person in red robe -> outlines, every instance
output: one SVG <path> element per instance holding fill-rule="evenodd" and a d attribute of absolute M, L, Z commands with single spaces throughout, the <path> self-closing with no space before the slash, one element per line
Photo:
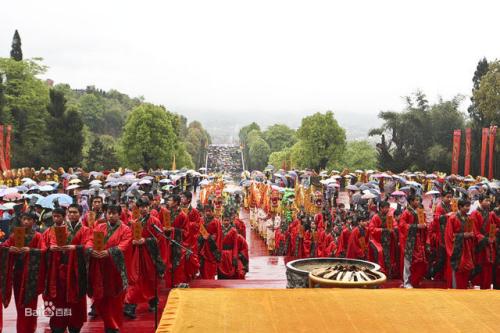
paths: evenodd
<path fill-rule="evenodd" d="M 495 241 L 495 262 L 493 270 L 493 288 L 498 290 L 500 287 L 500 198 L 498 198 L 496 203 L 496 207 L 492 211 L 490 214 L 490 218 L 496 226 Z"/>
<path fill-rule="evenodd" d="M 327 229 L 324 234 L 325 235 L 324 242 L 324 249 L 322 255 L 322 257 L 335 257 L 337 252 L 337 238 L 333 225 L 330 225 Z"/>
<path fill-rule="evenodd" d="M 303 258 L 303 244 L 304 226 L 307 222 L 307 217 L 305 212 L 299 212 L 294 220 L 290 224 L 287 229 L 288 231 L 288 248 L 287 252 L 290 257 L 297 258 Z M 286 244 L 286 238 L 284 238 L 283 243 Z M 283 220 L 280 222 L 283 224 Z M 278 243 L 275 244 L 278 246 Z"/>
<path fill-rule="evenodd" d="M 236 279 L 243 274 L 239 270 L 240 267 L 238 263 L 238 233 L 236 229 L 232 226 L 231 221 L 231 215 L 228 209 L 225 209 L 223 214 L 222 227 L 222 244 L 221 261 L 218 266 L 218 279 Z"/>
<path fill-rule="evenodd" d="M 246 239 L 246 227 L 244 221 L 241 220 L 237 214 L 236 213 L 233 222 L 234 225 L 238 232 L 242 237 Z"/>
<path fill-rule="evenodd" d="M 249 259 L 248 244 L 245 238 L 240 234 L 239 233 L 237 238 L 238 254 L 238 279 L 245 279 L 246 272 L 247 274 L 249 270 Z"/>
<path fill-rule="evenodd" d="M 220 221 L 214 217 L 214 208 L 210 203 L 204 206 L 204 218 L 201 222 L 206 233 L 201 233 L 198 239 L 199 245 L 198 244 L 200 263 L 200 279 L 215 279 L 217 272 L 217 265 L 221 260 L 222 238 L 222 226 Z"/>
<path fill-rule="evenodd" d="M 368 255 L 369 233 L 367 229 L 368 223 L 367 215 L 365 218 L 364 216 L 360 218 L 357 226 L 354 228 L 350 234 L 348 242 L 346 254 L 346 258 L 355 259 L 366 260 Z"/>
<path fill-rule="evenodd" d="M 410 195 L 408 199 L 408 204 L 405 210 L 401 215 L 399 222 L 399 233 L 400 249 L 403 272 L 403 288 L 409 288 L 418 287 L 427 270 L 428 261 L 426 252 L 427 240 L 427 226 L 424 216 L 424 221 L 419 221 L 417 210 L 421 205 L 421 198 L 418 196 Z"/>
<path fill-rule="evenodd" d="M 474 235 L 472 223 L 468 218 L 467 213 L 470 209 L 470 201 L 462 199 L 458 200 L 458 212 L 450 217 L 445 230 L 445 240 L 448 264 L 451 269 L 447 278 L 447 282 L 448 288 L 459 289 L 467 289 L 470 274 L 474 267 L 473 255 L 474 245 Z"/>
<path fill-rule="evenodd" d="M 103 201 L 102 197 L 98 196 L 94 196 L 96 197 L 93 197 L 91 203 L 92 207 L 91 211 L 87 211 L 84 216 L 82 220 L 82 224 L 87 227 L 91 227 L 92 228 L 101 223 L 107 222 L 106 221 L 106 217 L 105 213 L 103 209 Z M 95 225 L 91 226 L 89 224 L 89 218 L 90 214 L 95 214 L 95 219 L 93 223 Z"/>
<path fill-rule="evenodd" d="M 127 202 L 125 201 L 126 202 L 121 202 L 120 205 L 122 210 L 120 218 L 123 223 L 128 226 L 129 226 L 133 218 L 132 212 L 129 208 Z"/>
<path fill-rule="evenodd" d="M 91 236 L 90 228 L 83 226 L 80 220 L 82 209 L 78 204 L 72 204 L 67 208 L 68 222 L 64 221 L 66 210 L 62 208 L 57 208 L 52 211 L 54 225 L 46 231 L 49 242 L 49 250 L 47 254 L 47 281 L 45 293 L 45 301 L 51 301 L 57 313 L 61 309 L 64 316 L 51 315 L 49 323 L 53 333 L 63 333 L 67 328 L 70 333 L 79 332 L 87 319 L 87 299 L 86 295 L 87 289 L 87 276 L 85 248 Z M 54 226 L 65 228 L 66 238 L 66 244 L 59 247 Z"/>
<path fill-rule="evenodd" d="M 444 280 L 445 272 L 449 270 L 446 266 L 447 261 L 446 258 L 446 250 L 444 238 L 445 234 L 445 231 L 448 219 L 452 212 L 451 203 L 453 196 L 452 192 L 444 192 L 443 195 L 442 200 L 439 205 L 437 205 L 434 213 L 433 220 L 431 223 L 429 236 L 431 249 L 430 260 L 429 278 L 433 278 L 435 280 Z"/>
<path fill-rule="evenodd" d="M 496 224 L 493 217 L 489 211 L 491 203 L 490 198 L 484 195 L 480 195 L 479 200 L 480 205 L 477 210 L 473 211 L 470 216 L 470 218 L 473 222 L 473 228 L 475 239 L 475 267 L 472 274 L 473 278 L 473 283 L 480 286 L 481 289 L 491 289 L 493 273 L 493 267 L 496 260 Z"/>
<path fill-rule="evenodd" d="M 5 308 L 10 302 L 13 289 L 17 314 L 16 331 L 20 333 L 32 333 L 36 331 L 37 323 L 37 318 L 39 314 L 37 310 L 38 296 L 43 291 L 44 277 L 44 267 L 46 244 L 43 240 L 41 234 L 32 229 L 37 217 L 34 211 L 26 211 L 21 216 L 21 226 L 26 229 L 24 242 L 24 246 L 19 248 L 15 246 L 14 232 L 1 246 L 0 279 L 3 283 L 2 288 L 2 301 Z"/>
<path fill-rule="evenodd" d="M 388 215 L 390 208 L 389 202 L 384 201 L 380 203 L 380 212 L 374 215 L 371 219 L 369 226 L 369 261 L 378 263 L 381 267 L 382 272 L 386 274 L 388 278 L 392 278 L 393 274 L 397 267 L 396 256 L 396 248 L 397 246 L 394 228 L 396 227 L 396 222 L 391 223 L 389 222 L 391 218 Z"/>
<path fill-rule="evenodd" d="M 182 210 L 186 213 L 188 222 L 186 236 L 184 239 L 184 246 L 190 249 L 192 252 L 189 256 L 185 256 L 185 269 L 188 280 L 191 280 L 195 278 L 199 271 L 200 266 L 200 262 L 198 254 L 198 238 L 200 230 L 201 216 L 200 212 L 196 208 L 192 206 L 192 193 L 189 191 L 184 191 L 181 196 L 181 204 Z"/>
<path fill-rule="evenodd" d="M 130 224 L 133 231 L 136 228 L 141 231 L 140 238 L 132 240 L 132 247 L 130 259 L 127 263 L 128 280 L 129 284 L 125 298 L 124 313 L 128 318 L 136 319 L 136 308 L 138 304 L 147 301 L 149 306 L 149 311 L 154 311 L 158 301 L 156 296 L 158 287 L 165 271 L 165 263 L 162 257 L 162 253 L 165 253 L 166 242 L 161 234 L 162 226 L 159 220 L 150 214 L 149 199 L 140 198 L 136 203 L 140 213 L 140 218 Z"/>
<path fill-rule="evenodd" d="M 316 223 L 312 220 L 310 226 L 305 226 L 305 230 L 303 240 L 303 249 L 304 247 L 303 253 L 305 258 L 312 257 L 320 257 L 323 255 L 324 247 L 324 242 L 325 238 L 324 229 L 317 230 Z"/>
<path fill-rule="evenodd" d="M 184 244 L 184 239 L 187 238 L 189 232 L 188 217 L 182 210 L 180 206 L 181 202 L 181 199 L 179 195 L 174 194 L 169 196 L 167 202 L 170 215 L 171 224 L 170 228 L 164 228 L 165 231 L 170 238 L 176 241 L 176 243 L 167 240 L 167 246 L 169 249 L 170 256 L 167 260 L 166 267 L 171 269 L 165 275 L 165 279 L 167 287 L 170 288 L 178 286 L 187 282 L 188 278 L 186 274 L 185 267 L 186 256 L 190 255 L 185 249 L 179 246 Z"/>
<path fill-rule="evenodd" d="M 107 222 L 96 225 L 87 245 L 90 251 L 88 282 L 88 295 L 93 298 L 95 309 L 102 319 L 105 331 L 110 333 L 119 331 L 123 321 L 123 308 L 124 300 L 128 283 L 126 267 L 126 262 L 132 243 L 132 236 L 130 228 L 125 225 L 120 221 L 121 207 L 114 205 L 109 205 L 107 212 Z M 100 251 L 94 250 L 94 238 L 96 232 L 104 233 L 104 250 Z"/>
<path fill-rule="evenodd" d="M 352 218 L 347 218 L 349 219 L 345 219 L 343 223 L 342 230 L 338 239 L 338 244 L 336 254 L 337 257 L 342 257 L 342 258 L 346 257 L 348 244 L 350 235 L 352 231 Z"/>

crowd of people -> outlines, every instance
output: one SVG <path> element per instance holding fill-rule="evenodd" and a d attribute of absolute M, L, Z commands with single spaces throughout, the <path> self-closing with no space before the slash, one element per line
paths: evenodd
<path fill-rule="evenodd" d="M 481 289 L 500 288 L 499 246 L 500 242 L 500 197 L 499 184 L 485 179 L 422 173 L 393 175 L 389 173 L 364 172 L 346 173 L 334 172 L 329 176 L 325 173 L 319 175 L 307 170 L 286 172 L 282 170 L 278 172 L 243 174 L 247 179 L 241 183 L 245 188 L 245 207 L 249 208 L 252 228 L 265 240 L 271 253 L 292 258 L 321 257 L 342 257 L 366 260 L 379 264 L 389 279 L 402 279 L 402 287 L 409 288 L 418 287 L 423 279 L 442 281 L 449 288 L 468 288 L 478 285 Z"/>
<path fill-rule="evenodd" d="M 222 178 L 211 177 L 199 194 L 201 200 L 196 205 L 186 173 L 161 171 L 151 172 L 123 170 L 116 172 L 94 172 L 54 170 L 23 170 L 21 175 L 13 172 L 2 179 L 7 182 L 0 191 L 4 216 L 10 222 L 0 245 L 0 274 L 1 298 L 4 306 L 8 307 L 13 292 L 17 314 L 16 332 L 36 332 L 39 294 L 43 297 L 45 309 L 44 315 L 49 315 L 51 332 L 79 332 L 87 319 L 87 297 L 91 298 L 91 310 L 88 315 L 101 317 L 106 332 L 116 332 L 120 329 L 124 315 L 132 319 L 136 318 L 136 306 L 141 303 L 147 303 L 150 311 L 155 311 L 158 303 L 157 292 L 160 285 L 169 288 L 182 287 L 194 279 L 243 279 L 248 269 L 248 247 L 246 241 L 244 224 L 238 217 L 240 197 L 226 191 Z"/>
<path fill-rule="evenodd" d="M 450 288 L 498 288 L 500 284 L 499 257 L 500 231 L 499 182 L 478 178 L 419 173 L 390 174 L 367 171 L 319 173 L 310 170 L 296 171 L 273 170 L 271 165 L 262 172 L 243 172 L 241 184 L 229 184 L 225 175 L 208 175 L 190 170 L 170 171 L 162 170 L 138 171 L 124 170 L 86 173 L 82 170 L 11 170 L 0 178 L 0 207 L 3 233 L 0 248 L 0 294 L 3 305 L 8 307 L 13 293 L 17 312 L 17 332 L 35 332 L 37 324 L 39 294 L 43 296 L 45 311 L 49 315 L 52 332 L 79 332 L 89 316 L 101 318 L 106 332 L 118 332 L 124 316 L 135 319 L 137 304 L 146 303 L 150 311 L 156 311 L 158 306 L 157 290 L 162 286 L 167 288 L 184 287 L 194 279 L 243 279 L 250 268 L 245 224 L 240 218 L 240 209 L 248 209 L 252 229 L 263 237 L 271 254 L 294 258 L 317 257 L 346 257 L 376 262 L 390 279 L 401 279 L 404 288 L 419 287 L 423 279 L 442 281 Z M 87 314 L 87 299 L 91 302 L 91 311 Z"/>
<path fill-rule="evenodd" d="M 241 150 L 239 146 L 229 145 L 222 144 L 222 145 L 213 144 L 208 146 L 207 153 L 207 164 L 208 172 L 214 172 L 234 174 L 235 173 L 239 173 L 243 170 Z"/>

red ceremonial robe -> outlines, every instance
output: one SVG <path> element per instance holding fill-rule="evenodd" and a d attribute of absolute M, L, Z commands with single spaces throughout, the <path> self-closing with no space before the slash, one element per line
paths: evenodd
<path fill-rule="evenodd" d="M 70 313 L 62 316 L 50 316 L 50 328 L 65 329 L 67 328 L 80 329 L 87 320 L 87 276 L 85 248 L 91 236 L 91 229 L 87 227 L 83 226 L 81 222 L 77 223 L 74 228 L 70 225 L 70 221 L 65 223 L 68 245 L 76 245 L 76 250 L 60 251 L 51 251 L 49 247 L 47 254 L 47 282 L 45 292 L 45 299 L 52 302 L 56 309 L 66 309 L 70 309 Z M 57 246 L 57 241 L 54 229 L 52 226 L 45 233 L 49 241 L 48 246 Z"/>
<path fill-rule="evenodd" d="M 346 257 L 347 250 L 349 239 L 351 233 L 351 229 L 348 226 L 344 225 L 341 233 L 338 240 L 338 245 L 336 255 L 338 257 L 342 257 L 342 258 Z"/>
<path fill-rule="evenodd" d="M 249 270 L 249 260 L 248 245 L 245 238 L 240 234 L 239 233 L 237 237 L 238 255 L 238 274 L 239 274 L 238 278 L 241 279 L 245 279 L 245 275 Z"/>
<path fill-rule="evenodd" d="M 165 275 L 166 286 L 169 288 L 188 281 L 185 270 L 186 252 L 185 250 L 170 241 L 167 241 L 167 247 L 169 248 L 170 256 L 168 259 L 166 266 L 172 268 Z M 189 232 L 188 217 L 179 207 L 177 210 L 171 210 L 170 214 L 172 223 L 172 227 L 170 231 L 170 237 L 178 243 L 184 245 L 184 239 L 188 237 Z"/>
<path fill-rule="evenodd" d="M 337 248 L 337 243 L 335 238 L 335 234 L 332 228 L 332 231 L 328 233 L 325 232 L 324 247 L 323 254 L 322 252 L 322 257 L 334 257 L 336 256 Z"/>
<path fill-rule="evenodd" d="M 223 235 L 222 244 L 221 261 L 218 267 L 218 279 L 236 279 L 241 276 L 241 272 L 238 272 L 238 233 L 234 227 L 229 226 L 229 227 L 225 229 L 222 226 L 222 231 Z"/>
<path fill-rule="evenodd" d="M 500 206 L 496 210 L 490 213 L 490 219 L 494 222 L 496 226 L 495 243 L 495 261 L 493 271 L 494 272 L 493 283 L 494 289 L 500 289 Z"/>
<path fill-rule="evenodd" d="M 102 318 L 105 329 L 120 329 L 123 319 L 123 302 L 128 284 L 126 268 L 126 261 L 129 260 L 132 236 L 130 228 L 119 221 L 117 224 L 111 227 L 108 223 L 103 223 L 96 225 L 94 231 L 100 231 L 104 233 L 105 237 L 105 249 L 109 251 L 109 256 L 104 258 L 98 258 L 90 257 L 89 263 L 88 286 L 88 295 L 93 298 L 96 311 Z M 93 233 L 87 245 L 87 246 L 93 249 Z"/>
<path fill-rule="evenodd" d="M 445 231 L 448 219 L 448 216 L 451 211 L 451 206 L 441 202 L 436 208 L 433 219 L 431 223 L 429 236 L 431 251 L 430 262 L 431 276 L 436 280 L 444 280 L 445 272 L 450 270 L 447 266 L 445 239 Z"/>
<path fill-rule="evenodd" d="M 471 272 L 474 267 L 473 256 L 474 238 L 465 238 L 464 235 L 466 224 L 467 216 L 463 216 L 458 212 L 450 217 L 447 224 L 445 232 L 445 240 L 448 263 L 451 269 L 447 278 L 447 282 L 448 288 L 461 289 L 467 289 L 469 277 Z"/>
<path fill-rule="evenodd" d="M 38 296 L 43 290 L 44 279 L 45 275 L 44 268 L 46 245 L 42 238 L 42 234 L 36 232 L 32 232 L 26 235 L 25 246 L 30 247 L 29 253 L 9 253 L 7 248 L 15 244 L 13 233 L 2 245 L 1 254 L 0 280 L 3 282 L 2 289 L 2 299 L 4 307 L 7 307 L 10 302 L 13 287 L 16 308 L 17 312 L 16 331 L 19 333 L 32 333 L 36 331 L 38 311 L 37 313 Z"/>
<path fill-rule="evenodd" d="M 160 221 L 149 214 L 140 218 L 136 223 L 142 223 L 142 236 L 146 242 L 142 244 L 132 244 L 130 260 L 127 260 L 128 286 L 127 292 L 125 298 L 125 303 L 130 304 L 136 304 L 149 301 L 155 297 L 155 293 L 158 287 L 160 280 L 165 271 L 165 264 L 162 255 L 165 251 L 166 245 L 166 241 L 152 225 L 156 225 L 162 231 L 162 227 Z"/>
<path fill-rule="evenodd" d="M 369 234 L 367 229 L 360 226 L 353 229 L 349 237 L 347 248 L 346 257 L 352 259 L 357 259 L 366 260 L 367 258 L 369 239 Z"/>
<path fill-rule="evenodd" d="M 245 224 L 239 217 L 235 217 L 234 221 L 234 225 L 238 232 L 242 237 L 246 239 L 246 228 Z"/>
<path fill-rule="evenodd" d="M 185 270 L 188 280 L 191 280 L 195 278 L 199 270 L 200 266 L 200 262 L 198 254 L 198 239 L 200 227 L 201 220 L 201 216 L 199 212 L 196 208 L 189 206 L 187 209 L 187 220 L 188 220 L 186 236 L 184 240 L 184 246 L 192 250 L 192 254 L 188 256 L 185 256 Z"/>
<path fill-rule="evenodd" d="M 203 222 L 206 230 L 210 234 L 206 240 L 200 234 L 199 239 L 200 274 L 201 279 L 214 279 L 217 274 L 217 266 L 221 259 L 222 239 L 222 229 L 220 221 L 216 218 L 214 218 L 207 223 Z"/>
<path fill-rule="evenodd" d="M 300 219 L 295 219 L 288 227 L 288 232 L 289 241 L 288 248 L 287 252 L 289 256 L 297 258 L 303 257 L 303 238 L 300 237 L 301 223 Z M 278 244 L 275 239 L 276 247 Z"/>
<path fill-rule="evenodd" d="M 393 229 L 388 229 L 386 223 L 387 215 L 381 215 L 377 213 L 372 218 L 369 225 L 369 249 L 368 254 L 369 260 L 377 263 L 381 266 L 381 270 L 386 274 L 388 278 L 392 278 L 393 272 L 397 270 L 396 253 L 396 247 L 397 247 L 394 229 L 396 227 L 396 223 L 394 221 Z"/>
<path fill-rule="evenodd" d="M 314 231 L 310 230 L 306 230 L 304 234 L 303 245 L 303 254 L 305 258 L 310 257 L 318 257 L 322 256 L 322 252 L 324 248 L 324 244 L 325 236 L 323 230 Z"/>
<path fill-rule="evenodd" d="M 401 263 L 400 263 L 402 271 L 404 270 L 404 259 L 406 258 L 410 263 L 410 284 L 414 287 L 418 287 L 421 281 L 426 274 L 428 262 L 425 249 L 426 249 L 427 239 L 427 229 L 418 229 L 418 219 L 417 212 L 410 207 L 408 207 L 402 214 L 399 220 L 399 236 L 401 259 L 400 257 Z"/>
<path fill-rule="evenodd" d="M 494 228 L 496 230 L 496 225 L 493 216 L 487 211 L 480 209 L 478 209 L 471 213 L 470 217 L 473 222 L 473 227 L 475 238 L 475 267 L 473 273 L 473 281 L 475 285 L 479 285 L 481 289 L 490 289 L 491 287 L 493 274 L 493 267 L 496 260 L 496 231 L 493 235 L 490 243 L 490 228 Z"/>

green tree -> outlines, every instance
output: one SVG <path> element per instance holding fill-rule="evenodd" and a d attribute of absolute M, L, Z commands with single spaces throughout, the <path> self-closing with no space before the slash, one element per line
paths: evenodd
<path fill-rule="evenodd" d="M 347 167 L 349 170 L 353 171 L 357 169 L 375 169 L 377 166 L 377 152 L 374 146 L 364 139 L 359 141 L 351 141 L 347 142 L 345 151 L 340 159 L 336 161 L 335 160 L 331 160 L 328 166 L 331 169 L 335 169 L 342 170 Z"/>
<path fill-rule="evenodd" d="M 484 120 L 483 125 L 485 126 L 496 125 L 500 125 L 500 60 L 490 63 L 488 71 L 482 78 L 479 85 L 479 88 L 474 90 L 473 95 L 479 117 Z"/>
<path fill-rule="evenodd" d="M 257 170 L 263 170 L 266 166 L 270 154 L 270 150 L 269 146 L 264 139 L 258 138 L 250 143 L 249 153 L 250 157 L 250 169 Z"/>
<path fill-rule="evenodd" d="M 189 124 L 187 129 L 186 142 L 186 148 L 197 168 L 201 167 L 205 162 L 206 150 L 207 146 L 211 143 L 211 139 L 208 133 L 198 121 L 194 121 Z"/>
<path fill-rule="evenodd" d="M 260 127 L 257 123 L 253 122 L 252 123 L 248 125 L 241 128 L 239 132 L 239 135 L 240 145 L 243 146 L 243 155 L 245 162 L 246 160 L 246 165 L 250 165 L 251 163 L 249 154 L 249 148 L 250 144 L 248 138 L 248 134 L 254 130 L 260 132 Z"/>
<path fill-rule="evenodd" d="M 16 61 L 22 61 L 23 59 L 23 55 L 21 47 L 21 39 L 19 34 L 17 30 L 15 30 L 15 31 L 12 42 L 12 46 L 10 54 L 11 58 L 15 60 Z"/>
<path fill-rule="evenodd" d="M 18 61 L 8 58 L 0 58 L 0 75 L 5 78 L 3 87 L 4 95 L 4 108 L 2 116 L 4 124 L 12 123 L 13 127 L 12 156 L 12 167 L 18 168 L 28 166 L 37 167 L 41 167 L 44 161 L 43 158 L 47 141 L 46 134 L 46 119 L 48 115 L 47 108 L 49 100 L 48 88 L 44 82 L 37 78 L 37 75 L 45 73 L 46 67 L 40 64 L 40 59 L 35 58 L 30 60 Z"/>
<path fill-rule="evenodd" d="M 176 148 L 176 135 L 169 116 L 164 108 L 146 103 L 135 108 L 129 116 L 126 122 L 120 146 L 122 158 L 125 166 L 136 169 L 141 168 L 147 170 L 151 168 L 169 168 Z M 178 167 L 183 167 L 179 163 Z"/>
<path fill-rule="evenodd" d="M 434 170 L 445 167 L 444 171 L 449 168 L 450 164 L 446 154 L 439 156 L 436 152 L 441 151 L 442 147 L 451 149 L 453 129 L 462 129 L 464 125 L 464 116 L 458 109 L 462 97 L 458 96 L 449 101 L 440 100 L 432 106 L 428 105 L 425 94 L 418 92 L 412 96 L 406 97 L 407 107 L 401 112 L 385 111 L 380 113 L 378 117 L 384 121 L 382 126 L 369 132 L 369 136 L 380 136 L 380 141 L 377 145 L 378 154 L 378 164 L 380 169 L 398 172 L 405 170 Z M 425 158 L 430 152 L 434 155 L 434 160 Z"/>
<path fill-rule="evenodd" d="M 325 114 L 319 113 L 303 118 L 301 125 L 297 132 L 297 138 L 301 141 L 307 153 L 304 157 L 310 167 L 316 170 L 321 170 L 326 168 L 330 160 L 336 160 L 343 154 L 346 142 L 345 131 L 337 122 L 332 111 L 327 111 Z"/>
<path fill-rule="evenodd" d="M 291 129 L 287 126 L 283 124 L 276 124 L 271 126 L 263 132 L 263 137 L 266 141 L 270 147 L 271 152 L 275 152 L 280 151 L 286 148 L 292 147 L 297 141 L 295 134 L 295 130 Z"/>
<path fill-rule="evenodd" d="M 115 149 L 115 143 L 113 137 L 106 135 L 100 136 L 95 136 L 89 148 L 88 155 L 86 161 L 86 166 L 88 170 L 105 170 L 116 169 L 119 165 L 119 163 Z"/>
<path fill-rule="evenodd" d="M 87 93 L 79 99 L 79 109 L 82 115 L 84 123 L 92 132 L 100 134 L 104 134 L 104 119 L 103 114 L 104 106 L 104 102 L 101 96 L 93 93 Z"/>
<path fill-rule="evenodd" d="M 290 148 L 286 148 L 282 150 L 274 152 L 272 152 L 269 156 L 268 164 L 272 165 L 277 169 L 282 168 L 284 165 L 286 169 L 291 169 L 292 167 L 292 159 L 291 155 L 292 151 L 291 146 Z"/>
<path fill-rule="evenodd" d="M 83 121 L 79 112 L 74 109 L 66 110 L 66 100 L 64 94 L 60 91 L 52 89 L 50 92 L 50 103 L 48 107 L 47 139 L 48 137 L 46 159 L 47 163 L 56 168 L 60 166 L 67 168 L 70 167 L 81 166 L 82 160 L 82 149 L 84 140 L 83 135 Z"/>

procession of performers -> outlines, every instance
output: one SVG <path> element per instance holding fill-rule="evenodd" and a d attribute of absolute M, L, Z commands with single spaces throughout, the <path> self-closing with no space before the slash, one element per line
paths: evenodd
<path fill-rule="evenodd" d="M 238 200 L 224 191 L 224 183 L 220 180 L 205 188 L 201 194 L 203 201 L 193 206 L 193 193 L 184 187 L 179 191 L 151 189 L 159 180 L 148 181 L 128 193 L 105 191 L 102 185 L 68 195 L 62 193 L 84 188 L 47 180 L 39 182 L 29 181 L 32 191 L 15 197 L 11 203 L 12 210 L 3 212 L 9 219 L 9 229 L 5 234 L 5 240 L 0 245 L 0 276 L 1 298 L 4 307 L 8 307 L 13 292 L 18 317 L 16 324 L 17 332 L 36 332 L 37 316 L 50 316 L 49 324 L 52 332 L 79 332 L 89 316 L 102 319 L 105 332 L 118 332 L 122 326 L 124 316 L 135 320 L 137 306 L 145 302 L 152 313 L 158 306 L 158 289 L 163 286 L 168 289 L 185 286 L 194 279 L 244 279 L 249 262 L 244 225 L 238 217 L 239 209 Z M 40 193 L 40 186 L 47 186 L 48 181 L 54 190 L 47 193 Z M 51 195 L 55 198 L 48 206 L 40 202 Z M 94 184 L 104 183 L 105 178 L 98 179 L 93 178 Z M 92 311 L 87 314 L 87 297 Z M 40 294 L 44 299 L 43 305 L 38 300 Z M 116 190 L 119 185 L 114 184 L 111 190 Z"/>
<path fill-rule="evenodd" d="M 448 288 L 466 289 L 475 286 L 482 289 L 500 288 L 500 194 L 498 183 L 455 176 L 449 178 L 442 175 L 402 175 L 376 174 L 341 174 L 335 172 L 329 177 L 323 175 L 314 179 L 315 174 L 306 172 L 301 177 L 295 172 L 282 172 L 270 176 L 256 173 L 245 180 L 245 205 L 250 211 L 250 220 L 252 227 L 265 241 L 270 253 L 287 257 L 286 260 L 311 257 L 342 257 L 366 260 L 377 263 L 389 279 L 400 279 L 404 288 L 419 287 L 423 280 L 441 281 Z M 338 200 L 342 188 L 344 202 Z M 283 179 L 288 183 L 283 187 Z"/>
<path fill-rule="evenodd" d="M 500 203 L 498 182 L 437 174 L 376 174 L 368 172 L 320 174 L 311 171 L 243 174 L 241 186 L 225 183 L 224 177 L 160 171 L 138 172 L 123 170 L 109 173 L 55 170 L 36 171 L 24 170 L 0 179 L 7 185 L 0 189 L 0 205 L 3 241 L 0 245 L 0 296 L 4 307 L 8 307 L 13 294 L 17 313 L 16 332 L 35 332 L 39 315 L 50 315 L 50 327 L 53 332 L 79 332 L 89 316 L 102 319 L 105 332 L 119 332 L 125 316 L 134 320 L 138 305 L 146 303 L 150 312 L 158 309 L 157 290 L 161 288 L 186 287 L 193 279 L 244 279 L 249 269 L 249 260 L 246 225 L 240 218 L 240 209 L 248 210 L 251 229 L 264 239 L 270 254 L 283 256 L 287 259 L 313 257 L 344 257 L 377 262 L 389 279 L 400 279 L 404 288 L 419 287 L 424 279 L 440 281 L 449 288 L 499 288 Z M 195 198 L 189 184 L 196 177 L 204 178 Z M 43 314 L 37 310 L 46 308 Z"/>

